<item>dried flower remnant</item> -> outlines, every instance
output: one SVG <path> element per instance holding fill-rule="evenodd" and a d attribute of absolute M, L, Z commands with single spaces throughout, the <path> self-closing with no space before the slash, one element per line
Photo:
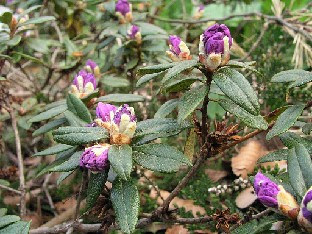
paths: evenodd
<path fill-rule="evenodd" d="M 102 171 L 108 168 L 109 164 L 108 159 L 108 152 L 110 145 L 108 144 L 98 144 L 90 147 L 86 148 L 82 155 L 80 159 L 80 167 L 86 168 L 89 169 L 94 172 Z"/>
<path fill-rule="evenodd" d="M 121 24 L 128 23 L 132 21 L 132 5 L 126 0 L 118 0 L 115 6 L 115 13 L 118 17 Z"/>
<path fill-rule="evenodd" d="M 77 96 L 77 97 L 82 98 L 87 96 L 93 92 L 96 88 L 96 81 L 94 75 L 91 73 L 86 72 L 88 71 L 82 70 L 75 76 L 75 77 L 71 86 L 71 88 L 70 92 Z"/>
<path fill-rule="evenodd" d="M 211 71 L 213 71 L 220 66 L 227 64 L 230 58 L 230 49 L 232 45 L 233 41 L 231 36 L 230 31 L 227 26 L 223 24 L 219 25 L 220 24 L 215 24 L 206 30 L 204 32 L 200 37 L 199 52 L 199 61 L 206 66 L 205 67 Z"/>
<path fill-rule="evenodd" d="M 171 35 L 170 37 L 169 35 L 169 50 L 167 51 L 166 52 L 170 59 L 174 62 L 186 60 L 190 60 L 191 58 L 190 51 L 186 45 L 181 39 L 181 38 L 175 35 Z"/>

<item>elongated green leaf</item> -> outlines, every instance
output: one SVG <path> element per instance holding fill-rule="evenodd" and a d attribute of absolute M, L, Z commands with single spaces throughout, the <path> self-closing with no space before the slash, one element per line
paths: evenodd
<path fill-rule="evenodd" d="M 10 46 L 16 46 L 20 42 L 22 37 L 19 35 L 14 36 L 13 38 L 6 42 L 7 45 Z"/>
<path fill-rule="evenodd" d="M 265 130 L 268 128 L 268 125 L 264 118 L 262 116 L 258 115 L 257 116 L 253 115 L 231 101 L 229 100 L 222 99 L 217 102 L 225 109 L 225 110 L 233 114 L 242 121 L 249 127 L 258 129 Z"/>
<path fill-rule="evenodd" d="M 76 115 L 70 111 L 68 110 L 67 109 L 64 113 L 64 117 L 65 117 L 70 126 L 77 127 L 83 127 L 87 125 L 87 122 L 86 122 L 81 119 Z"/>
<path fill-rule="evenodd" d="M 291 148 L 288 157 L 288 170 L 289 178 L 291 185 L 297 194 L 298 196 L 303 197 L 307 189 L 305 185 L 305 183 L 303 175 L 301 170 L 300 165 L 298 161 L 298 157 L 296 154 L 295 148 Z"/>
<path fill-rule="evenodd" d="M 2 217 L 0 217 L 0 228 L 1 228 L 12 223 L 16 222 L 20 220 L 20 217 L 15 215 L 6 215 Z"/>
<path fill-rule="evenodd" d="M 105 170 L 105 171 L 97 173 L 98 174 L 91 173 L 87 190 L 87 196 L 86 200 L 87 204 L 87 208 L 91 208 L 95 203 L 97 199 L 101 193 L 104 187 L 104 185 L 107 179 L 108 173 L 109 172 Z"/>
<path fill-rule="evenodd" d="M 225 65 L 232 68 L 241 68 L 249 70 L 260 75 L 262 75 L 261 73 L 254 68 L 254 66 L 256 62 L 241 62 L 233 60 L 231 60 Z"/>
<path fill-rule="evenodd" d="M 271 152 L 260 158 L 257 162 L 258 163 L 271 162 L 276 161 L 287 160 L 288 156 L 289 152 L 290 153 L 288 149 L 282 149 Z"/>
<path fill-rule="evenodd" d="M 74 170 L 66 172 L 61 172 L 59 178 L 57 180 L 57 185 L 59 186 L 61 183 L 62 182 L 71 175 L 74 171 Z"/>
<path fill-rule="evenodd" d="M 162 144 L 146 144 L 134 147 L 133 150 L 134 151 L 133 156 L 134 160 L 140 165 L 148 169 L 155 171 L 162 172 L 166 172 L 168 173 L 177 171 L 182 165 L 191 165 L 190 161 L 186 157 L 183 153 L 179 151 L 175 148 L 168 145 Z"/>
<path fill-rule="evenodd" d="M 180 73 L 188 69 L 192 68 L 197 65 L 198 61 L 196 60 L 185 60 L 187 61 L 183 61 L 178 63 L 174 66 L 175 67 L 169 68 L 162 81 L 162 83 L 164 83 L 176 76 Z"/>
<path fill-rule="evenodd" d="M 213 79 L 218 87 L 223 91 L 223 93 L 235 103 L 250 113 L 254 115 L 259 115 L 259 106 L 258 99 L 254 91 L 249 83 L 243 75 L 235 70 L 228 68 L 221 68 L 213 75 Z"/>
<path fill-rule="evenodd" d="M 56 119 L 40 127 L 40 128 L 33 132 L 32 136 L 37 136 L 44 133 L 48 132 L 54 129 L 55 129 L 60 126 L 66 122 L 66 118 L 58 118 L 60 119 Z"/>
<path fill-rule="evenodd" d="M 82 101 L 74 95 L 70 93 L 69 93 L 67 97 L 67 102 L 68 110 L 72 112 L 78 116 L 79 118 L 88 123 L 90 123 L 92 120 L 91 115 L 88 109 Z"/>
<path fill-rule="evenodd" d="M 116 94 L 111 94 L 104 96 L 98 98 L 97 101 L 100 102 L 104 102 L 111 103 L 109 102 L 119 103 L 123 103 L 138 102 L 142 102 L 146 99 L 142 96 L 133 94 L 120 94 L 114 93 Z"/>
<path fill-rule="evenodd" d="M 52 118 L 66 111 L 67 110 L 67 106 L 65 105 L 61 105 L 50 109 L 35 116 L 30 119 L 29 122 L 40 122 L 40 121 Z"/>
<path fill-rule="evenodd" d="M 7 208 L 0 208 L 0 217 L 4 217 L 2 216 L 6 215 L 7 211 Z"/>
<path fill-rule="evenodd" d="M 162 78 L 164 76 L 165 72 L 163 71 L 160 72 L 148 74 L 146 74 L 139 79 L 136 85 L 136 87 L 139 87 L 144 84 L 151 80 L 157 79 L 158 78 Z"/>
<path fill-rule="evenodd" d="M 312 82 L 312 74 L 310 71 L 310 77 L 302 77 L 292 83 L 288 86 L 288 88 L 299 87 L 306 84 L 310 82 Z"/>
<path fill-rule="evenodd" d="M 233 234 L 252 234 L 256 233 L 254 231 L 257 227 L 258 223 L 257 220 L 253 220 L 251 221 L 246 223 L 233 230 Z"/>
<path fill-rule="evenodd" d="M 301 79 L 309 79 L 309 76 L 311 79 L 311 72 L 305 71 L 306 70 L 296 69 L 292 69 L 294 70 L 289 70 L 280 72 L 276 74 L 272 77 L 271 82 L 294 82 Z"/>
<path fill-rule="evenodd" d="M 292 148 L 296 146 L 299 143 L 303 145 L 308 150 L 309 154 L 312 154 L 312 141 L 306 138 L 303 138 L 296 134 L 291 132 L 287 132 L 280 135 L 279 136 L 284 145 L 288 147 L 288 148 Z"/>
<path fill-rule="evenodd" d="M 178 105 L 179 110 L 178 117 L 177 119 L 179 123 L 187 118 L 197 107 L 204 99 L 208 92 L 208 90 L 206 86 L 203 86 L 199 88 L 195 88 L 185 93 L 181 98 Z"/>
<path fill-rule="evenodd" d="M 31 24 L 38 24 L 43 23 L 49 21 L 55 20 L 55 17 L 53 16 L 42 16 L 40 17 L 32 18 L 20 24 L 18 24 L 18 27 L 25 26 Z"/>
<path fill-rule="evenodd" d="M 43 6 L 41 5 L 37 5 L 30 7 L 26 9 L 20 14 L 19 14 L 17 18 L 19 22 L 19 18 L 20 20 L 24 15 L 28 14 L 33 11 Z"/>
<path fill-rule="evenodd" d="M 40 156 L 53 155 L 70 149 L 74 147 L 70 145 L 60 144 L 56 144 L 58 145 L 55 145 L 45 150 L 35 153 L 33 156 Z"/>
<path fill-rule="evenodd" d="M 121 146 L 116 145 L 112 145 L 109 149 L 108 154 L 108 159 L 110 163 L 114 170 L 121 179 L 126 180 L 130 178 L 130 174 L 132 169 L 132 148 L 128 145 L 119 145 Z"/>
<path fill-rule="evenodd" d="M 94 127 L 61 127 L 53 132 L 54 138 L 54 140 L 60 143 L 71 145 L 78 145 L 85 144 L 91 142 L 97 141 L 103 139 L 108 138 L 108 132 L 104 128 Z"/>
<path fill-rule="evenodd" d="M 113 76 L 104 76 L 101 80 L 101 82 L 105 85 L 113 88 L 115 87 L 119 88 L 117 87 L 129 87 L 130 85 L 130 84 L 129 80 L 121 78 L 119 78 L 115 76 L 111 75 Z"/>
<path fill-rule="evenodd" d="M 36 63 L 42 64 L 46 66 L 49 66 L 47 65 L 42 61 L 44 60 L 41 60 L 35 57 L 31 56 L 30 55 L 15 51 L 12 51 L 12 53 L 18 55 L 22 57 L 30 60 Z"/>
<path fill-rule="evenodd" d="M 126 233 L 132 233 L 135 229 L 136 224 L 138 219 L 139 203 L 139 195 L 137 187 L 130 181 L 121 180 L 117 178 L 114 180 L 113 185 L 111 192 L 111 199 L 117 218 L 118 223 L 122 231 Z"/>
<path fill-rule="evenodd" d="M 203 81 L 203 80 L 196 77 L 183 77 L 180 79 L 175 79 L 171 80 L 165 84 L 163 85 L 166 92 L 178 92 L 189 89 L 192 84 L 196 81 Z"/>
<path fill-rule="evenodd" d="M 290 127 L 292 127 L 295 122 L 302 112 L 305 107 L 305 105 L 295 105 L 290 107 L 281 114 L 278 118 L 275 124 L 271 130 L 269 132 L 266 137 L 267 140 L 269 140 L 275 136 L 276 136 L 287 131 Z"/>
<path fill-rule="evenodd" d="M 307 150 L 302 144 L 297 144 L 295 148 L 295 151 L 297 159 L 299 163 L 300 168 L 304 179 L 306 188 L 310 188 L 312 185 L 312 163 L 311 158 L 308 151 Z"/>
<path fill-rule="evenodd" d="M 138 74 L 141 75 L 147 74 L 158 73 L 162 71 L 166 70 L 176 65 L 178 63 L 167 63 L 165 64 L 161 64 L 149 66 L 141 68 L 138 70 Z"/>
<path fill-rule="evenodd" d="M 64 172 L 71 171 L 79 167 L 79 164 L 81 156 L 83 152 L 84 151 L 79 151 L 77 152 L 76 152 L 67 160 L 59 165 L 56 166 L 50 169 L 49 171 L 62 171 Z"/>
<path fill-rule="evenodd" d="M 30 226 L 30 222 L 20 221 L 18 221 L 0 230 L 0 234 L 28 234 L 29 232 Z"/>
<path fill-rule="evenodd" d="M 168 115 L 177 107 L 179 103 L 179 99 L 174 99 L 170 100 L 166 102 L 160 107 L 156 113 L 155 112 L 154 118 L 164 118 Z"/>
<path fill-rule="evenodd" d="M 135 135 L 135 138 L 133 143 L 138 144 L 142 144 L 153 140 L 159 138 L 171 136 L 175 135 L 179 133 L 183 130 L 192 127 L 190 123 L 185 121 L 180 124 L 179 124 L 176 120 L 172 119 L 167 118 L 169 119 L 148 119 L 137 123 L 137 127 Z"/>
<path fill-rule="evenodd" d="M 61 105 L 66 105 L 66 101 L 65 99 L 61 99 L 63 100 L 59 100 L 48 104 L 43 108 L 46 110 L 48 110 Z"/>

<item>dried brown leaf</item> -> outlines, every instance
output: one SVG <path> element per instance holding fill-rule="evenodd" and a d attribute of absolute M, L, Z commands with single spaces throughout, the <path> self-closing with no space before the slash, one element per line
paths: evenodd
<path fill-rule="evenodd" d="M 210 178 L 212 182 L 216 182 L 225 177 L 228 175 L 228 172 L 224 170 L 217 170 L 209 169 L 205 169 L 205 174 Z"/>
<path fill-rule="evenodd" d="M 255 194 L 253 187 L 249 187 L 242 191 L 240 193 L 237 197 L 235 201 L 238 208 L 242 209 L 246 208 L 252 204 L 257 198 L 257 196 Z"/>

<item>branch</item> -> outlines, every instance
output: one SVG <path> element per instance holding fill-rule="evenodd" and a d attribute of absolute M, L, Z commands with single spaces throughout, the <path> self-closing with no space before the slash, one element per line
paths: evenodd
<path fill-rule="evenodd" d="M 4 189 L 18 194 L 21 195 L 21 192 L 19 191 L 4 185 L 1 185 L 0 183 L 0 189 Z"/>
<path fill-rule="evenodd" d="M 25 187 L 24 168 L 23 159 L 22 155 L 20 138 L 18 130 L 16 118 L 14 110 L 13 110 L 11 106 L 9 112 L 11 117 L 12 123 L 12 127 L 14 132 L 15 138 L 16 152 L 18 160 L 19 177 L 20 185 L 20 189 L 19 187 L 20 193 L 20 216 L 22 217 L 26 215 L 26 194 Z"/>

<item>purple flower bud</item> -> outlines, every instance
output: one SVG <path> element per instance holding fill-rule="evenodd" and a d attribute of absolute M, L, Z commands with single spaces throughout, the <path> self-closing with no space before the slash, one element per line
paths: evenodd
<path fill-rule="evenodd" d="M 279 189 L 277 184 L 272 181 L 267 177 L 262 174 L 263 173 L 258 172 L 255 177 L 254 182 L 254 188 L 257 196 L 261 203 L 268 207 L 270 207 L 277 208 L 278 206 L 277 196 L 279 192 L 280 189 Z"/>
<path fill-rule="evenodd" d="M 119 107 L 115 113 L 114 117 L 112 120 L 110 131 L 111 139 L 111 143 L 114 144 L 129 144 L 134 135 L 136 128 L 136 117 L 133 108 L 126 104 L 122 105 L 124 106 Z"/>
<path fill-rule="evenodd" d="M 88 71 L 82 70 L 75 76 L 75 77 L 71 86 L 71 92 L 80 98 L 86 96 L 91 93 L 96 89 L 96 81 L 94 75 L 91 73 L 86 72 Z"/>
<path fill-rule="evenodd" d="M 89 59 L 88 59 L 84 68 L 86 69 L 88 73 L 91 73 L 94 74 L 97 78 L 100 74 L 100 70 L 98 66 L 93 60 Z"/>
<path fill-rule="evenodd" d="M 227 26 L 223 24 L 219 25 L 220 24 L 215 24 L 207 29 L 204 33 L 203 40 L 204 45 L 206 54 L 216 53 L 220 53 L 223 54 L 224 52 L 224 43 L 223 38 L 228 37 L 229 48 L 230 47 L 232 46 L 232 38 L 229 30 Z"/>
<path fill-rule="evenodd" d="M 118 0 L 115 6 L 115 11 L 120 13 L 121 15 L 126 16 L 126 14 L 130 12 L 131 10 L 130 5 L 128 1 L 129 0 Z"/>
<path fill-rule="evenodd" d="M 136 39 L 136 34 L 139 33 L 140 30 L 138 26 L 136 25 L 132 25 L 129 30 L 127 35 L 128 35 L 129 38 L 133 40 Z"/>
<path fill-rule="evenodd" d="M 307 192 L 304 197 L 302 201 L 301 206 L 300 212 L 298 216 L 298 221 L 299 225 L 303 227 L 310 233 L 312 232 L 312 186 Z"/>
<path fill-rule="evenodd" d="M 200 62 L 204 64 L 211 71 L 215 70 L 218 66 L 227 64 L 230 58 L 230 49 L 232 45 L 233 41 L 229 30 L 227 26 L 223 24 L 219 25 L 220 24 L 215 24 L 210 27 L 202 34 L 200 38 L 199 51 L 199 58 Z"/>
<path fill-rule="evenodd" d="M 82 155 L 80 159 L 80 166 L 89 169 L 94 172 L 101 171 L 105 170 L 109 166 L 108 157 L 108 152 L 110 145 L 108 144 L 99 144 L 86 148 Z"/>
<path fill-rule="evenodd" d="M 181 38 L 175 35 L 170 35 L 169 38 L 169 46 L 170 50 L 166 52 L 168 53 L 167 54 L 171 59 L 173 62 L 184 60 L 189 60 L 191 59 L 190 52 L 188 48 L 185 43 L 181 40 Z"/>
<path fill-rule="evenodd" d="M 118 108 L 113 105 L 109 104 L 105 104 L 101 102 L 99 102 L 96 108 L 96 114 L 97 118 L 101 119 L 103 122 L 107 122 L 111 121 L 112 115 L 113 117 L 115 113 L 117 109 Z"/>

